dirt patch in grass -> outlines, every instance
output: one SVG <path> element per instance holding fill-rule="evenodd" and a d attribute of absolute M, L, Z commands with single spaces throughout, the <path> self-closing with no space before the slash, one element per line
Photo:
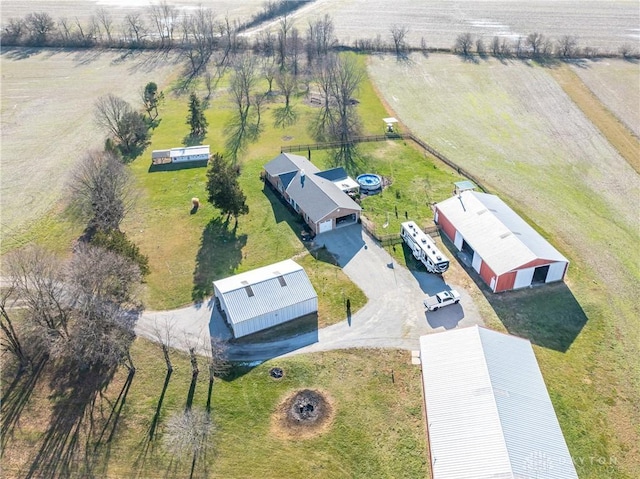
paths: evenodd
<path fill-rule="evenodd" d="M 552 75 L 567 94 L 589 119 L 636 172 L 640 173 L 640 143 L 631 131 L 619 120 L 613 114 L 587 86 L 575 72 L 567 64 L 551 69 Z"/>
<path fill-rule="evenodd" d="M 323 434 L 329 430 L 335 416 L 335 406 L 334 401 L 325 391 L 306 389 L 289 393 L 278 406 L 272 417 L 271 426 L 272 434 L 276 437 L 288 440 L 308 439 Z"/>

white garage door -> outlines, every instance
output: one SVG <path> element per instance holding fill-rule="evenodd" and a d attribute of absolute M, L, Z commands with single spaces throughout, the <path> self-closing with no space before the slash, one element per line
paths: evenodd
<path fill-rule="evenodd" d="M 517 271 L 515 282 L 513 288 L 516 289 L 520 288 L 527 287 L 531 284 L 534 274 L 535 268 L 529 268 Z"/>
<path fill-rule="evenodd" d="M 319 233 L 321 233 L 332 230 L 332 220 L 330 219 L 319 223 L 318 224 Z"/>

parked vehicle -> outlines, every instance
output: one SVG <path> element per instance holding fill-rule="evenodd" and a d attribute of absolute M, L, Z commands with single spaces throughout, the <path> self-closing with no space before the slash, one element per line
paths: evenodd
<path fill-rule="evenodd" d="M 449 259 L 438 249 L 434 240 L 417 226 L 414 221 L 402 222 L 400 234 L 404 241 L 412 251 L 414 257 L 423 264 L 430 273 L 442 274 L 449 268 Z"/>
<path fill-rule="evenodd" d="M 432 296 L 428 296 L 423 302 L 428 311 L 435 311 L 443 307 L 447 306 L 451 304 L 457 304 L 460 300 L 460 294 L 455 290 L 447 290 L 438 293 Z"/>

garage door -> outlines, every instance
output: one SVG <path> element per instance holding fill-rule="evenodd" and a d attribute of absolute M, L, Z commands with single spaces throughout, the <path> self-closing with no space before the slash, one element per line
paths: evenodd
<path fill-rule="evenodd" d="M 331 219 L 318 223 L 318 232 L 321 233 L 329 231 L 333 230 L 332 229 L 332 221 Z"/>

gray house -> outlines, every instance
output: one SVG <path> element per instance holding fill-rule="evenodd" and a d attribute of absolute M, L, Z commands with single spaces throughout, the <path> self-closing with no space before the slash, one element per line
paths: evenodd
<path fill-rule="evenodd" d="M 282 153 L 264 166 L 265 178 L 302 217 L 316 235 L 343 226 L 355 223 L 360 219 L 361 207 L 339 185 L 346 185 L 346 191 L 352 190 L 354 181 L 347 176 L 343 169 L 335 169 L 322 172 L 312 163 L 304 157 L 287 153 Z"/>

